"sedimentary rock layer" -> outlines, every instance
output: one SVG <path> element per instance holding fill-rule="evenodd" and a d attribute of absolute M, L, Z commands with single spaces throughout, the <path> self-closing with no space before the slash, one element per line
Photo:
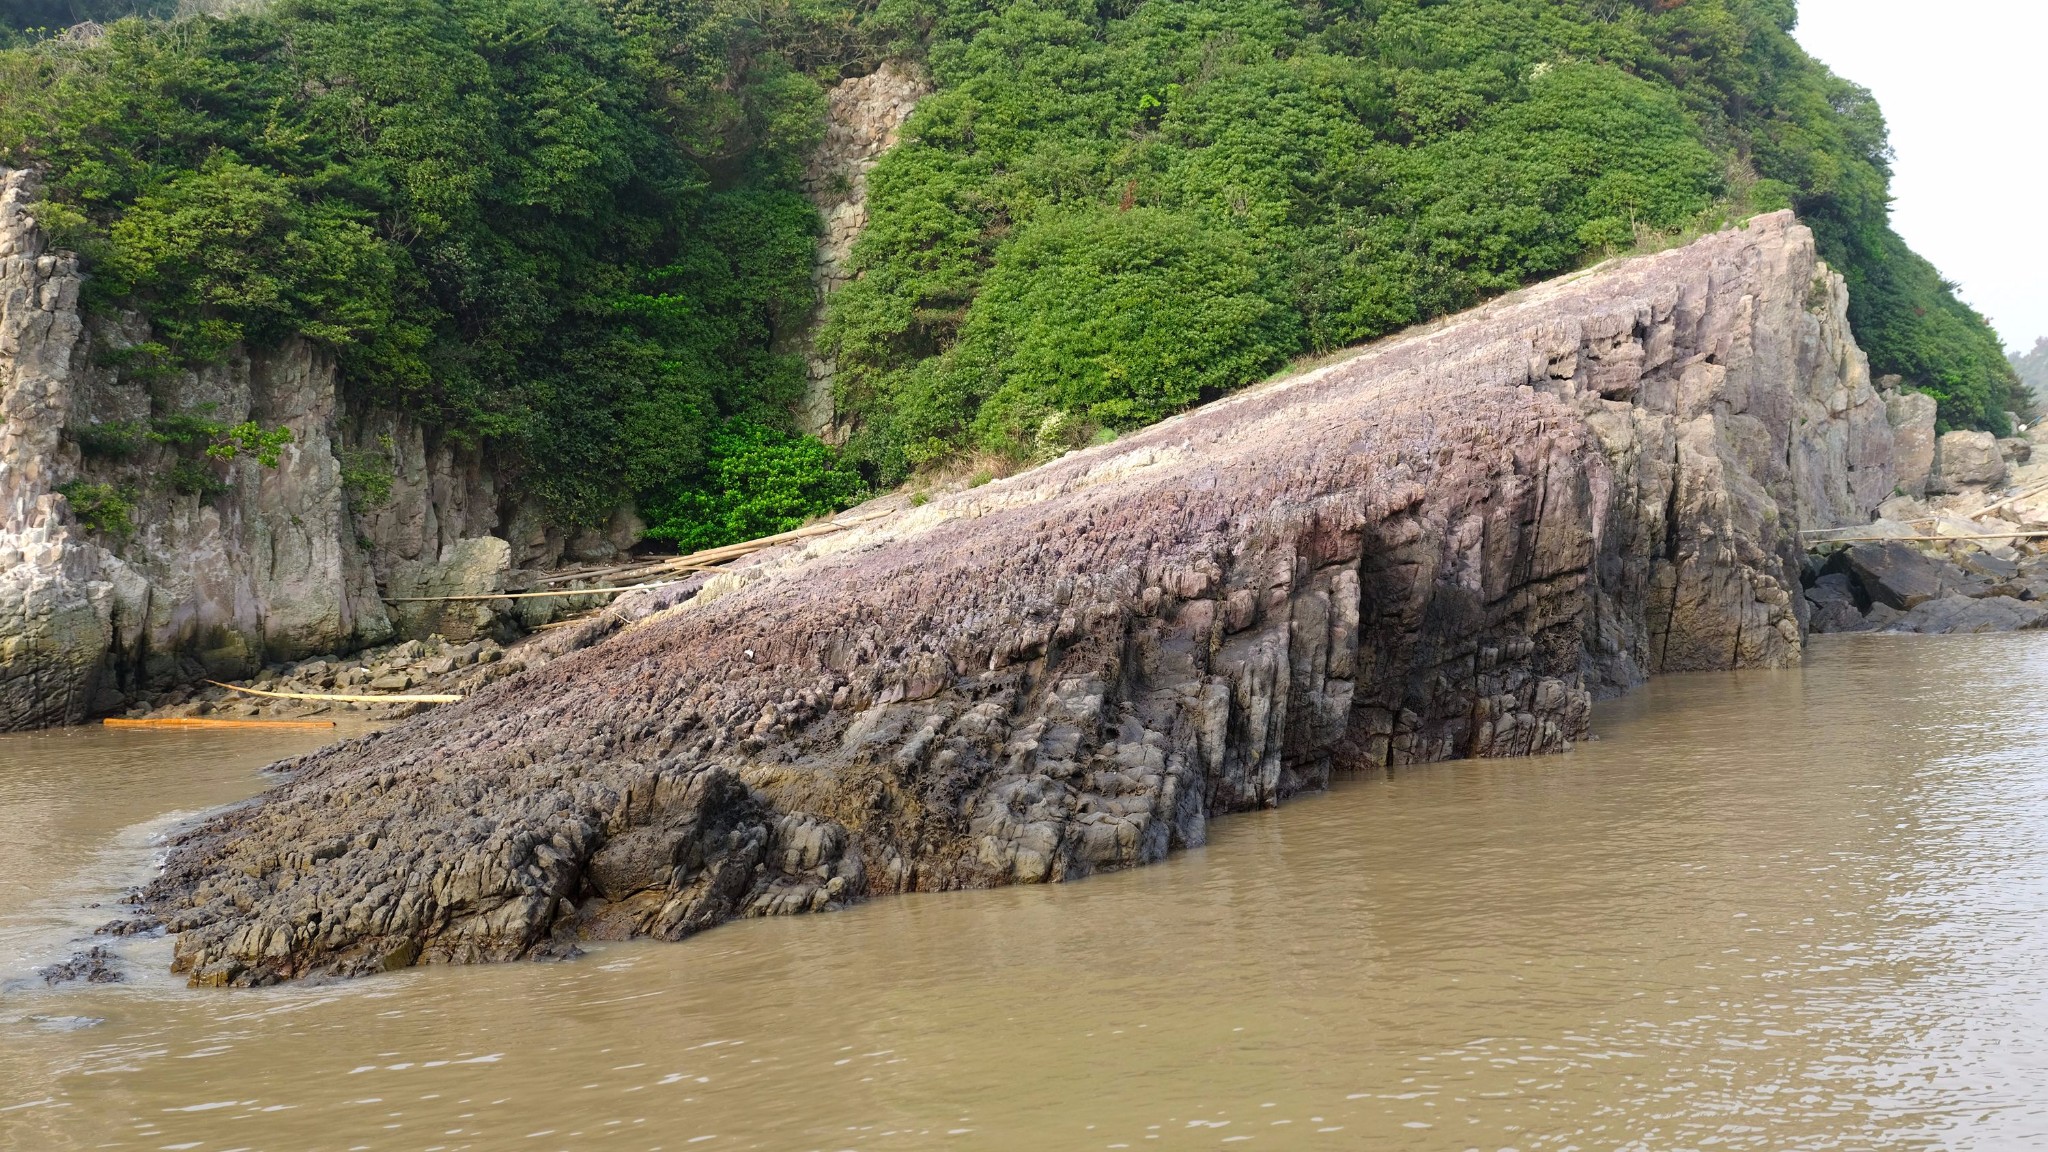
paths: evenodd
<path fill-rule="evenodd" d="M 273 793 L 183 834 L 145 902 L 177 934 L 176 965 L 200 982 L 242 984 L 432 962 L 508 959 L 563 949 L 578 937 L 682 936 L 734 916 L 823 909 L 881 893 L 1059 880 L 1144 863 L 1203 840 L 1212 815 L 1277 803 L 1348 768 L 1561 750 L 1585 732 L 1591 698 L 1659 670 L 1786 664 L 1800 653 L 1797 530 L 1863 519 L 1891 489 L 1891 431 L 1843 320 L 1843 292 L 1788 215 L 1679 249 L 1546 285 L 1326 367 L 707 583 L 692 602 L 650 616 L 607 641 L 399 728 L 300 759 Z"/>

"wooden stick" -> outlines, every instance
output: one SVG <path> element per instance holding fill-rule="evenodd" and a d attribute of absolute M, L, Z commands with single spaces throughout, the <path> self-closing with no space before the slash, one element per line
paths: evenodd
<path fill-rule="evenodd" d="M 1974 520 L 2024 498 L 2048 491 L 2048 479 L 2015 491 L 2000 499 L 1968 515 L 1956 514 L 1957 519 Z M 1865 526 L 1850 526 L 1828 529 L 1810 529 L 1801 531 L 1801 535 L 1814 535 L 1832 532 L 1856 530 Z M 1919 524 L 1939 521 L 1939 516 L 1898 521 L 1904 524 Z"/>
<path fill-rule="evenodd" d="M 257 728 L 330 729 L 337 727 L 332 720 L 270 720 L 173 717 L 135 719 L 107 718 L 102 721 L 103 726 L 123 728 Z"/>
<path fill-rule="evenodd" d="M 363 695 L 296 693 L 264 691 L 208 680 L 202 682 L 236 692 L 265 698 L 330 702 L 376 703 L 454 703 L 463 699 L 462 695 L 446 694 L 387 695 Z"/>
<path fill-rule="evenodd" d="M 471 594 L 436 597 L 423 597 L 383 598 L 385 603 L 450 602 L 488 601 L 506 599 L 561 598 L 581 596 L 598 596 L 665 587 L 684 582 L 680 580 L 669 580 L 618 587 L 575 589 L 513 593 Z"/>
<path fill-rule="evenodd" d="M 700 551 L 684 556 L 609 570 L 613 572 L 685 572 L 705 570 L 777 545 L 840 532 L 895 514 L 894 510 L 883 510 L 849 521 L 828 521 L 757 539 Z M 662 587 L 682 582 L 670 580 L 619 587 L 421 597 L 384 597 L 384 603 L 427 603 L 476 602 L 506 599 L 555 598 L 618 593 Z M 541 581 L 550 583 L 565 579 L 596 578 L 607 570 L 594 573 L 570 574 Z"/>
<path fill-rule="evenodd" d="M 1867 524 L 1860 525 L 1850 525 L 1824 529 L 1808 529 L 1800 531 L 1800 535 L 1814 535 L 1833 532 L 1861 531 L 1868 528 Z M 1894 522 L 1902 524 L 1911 524 L 1932 523 L 1937 521 L 1939 517 L 1923 517 Z"/>
<path fill-rule="evenodd" d="M 596 578 L 629 572 L 673 570 L 709 567 L 777 545 L 844 531 L 896 514 L 896 510 L 884 509 L 850 520 L 831 520 L 805 526 L 778 534 L 670 558 L 652 558 L 631 564 L 577 573 L 569 573 L 541 580 L 544 585 L 573 579 Z"/>
<path fill-rule="evenodd" d="M 1952 535 L 1874 536 L 1839 538 L 1830 538 L 1818 543 L 1845 543 L 1898 541 L 1903 542 L 1925 542 L 1971 540 L 2004 540 L 2041 538 L 2048 537 L 2048 531 L 2016 531 L 1967 535 Z"/>
<path fill-rule="evenodd" d="M 2008 504 L 2029 496 L 2039 494 L 2044 491 L 2048 491 L 2048 481 L 2042 481 L 2029 487 L 2015 492 L 1971 514 L 1969 518 L 1975 518 L 2003 507 Z"/>

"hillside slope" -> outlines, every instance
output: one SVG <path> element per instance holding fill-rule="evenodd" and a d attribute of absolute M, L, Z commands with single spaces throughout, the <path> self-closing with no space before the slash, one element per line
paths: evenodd
<path fill-rule="evenodd" d="M 808 374 L 795 349 L 820 285 L 804 274 L 818 215 L 803 193 L 805 159 L 822 136 L 826 89 L 894 59 L 935 86 L 877 168 L 848 287 L 832 299 L 823 349 L 837 371 L 838 415 L 805 428 L 849 441 L 871 484 L 976 450 L 1031 460 L 1133 428 L 1264 377 L 1292 357 L 1356 344 L 1606 255 L 1711 230 L 1753 211 L 1796 207 L 1850 287 L 1851 319 L 1877 370 L 1937 396 L 1947 423 L 2002 428 L 2016 383 L 1993 335 L 1886 223 L 1887 141 L 1875 102 L 1798 49 L 1792 0 L 1042 0 L 997 4 L 965 0 L 435 0 L 277 0 L 218 19 L 118 22 L 96 43 L 46 42 L 0 60 L 0 146 L 12 162 L 50 165 L 42 221 L 85 254 L 91 307 L 144 309 L 157 329 L 138 356 L 174 372 L 220 355 L 234 342 L 307 338 L 338 356 L 346 384 L 518 463 L 519 484 L 571 521 L 599 522 L 627 497 L 665 534 L 705 544 L 707 508 L 760 493 L 784 520 L 851 498 L 826 459 L 783 441 Z"/>

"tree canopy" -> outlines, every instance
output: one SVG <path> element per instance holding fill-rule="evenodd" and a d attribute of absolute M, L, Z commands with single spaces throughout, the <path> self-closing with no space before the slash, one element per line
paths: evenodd
<path fill-rule="evenodd" d="M 1889 227 L 1886 127 L 1869 93 L 1830 74 L 1793 42 L 1788 0 L 274 0 L 179 18 L 148 2 L 92 40 L 28 35 L 0 54 L 0 155 L 49 169 L 43 218 L 89 262 L 91 307 L 143 309 L 157 339 L 127 353 L 133 372 L 166 371 L 295 335 L 333 349 L 356 396 L 403 407 L 452 437 L 489 446 L 565 517 L 596 520 L 624 496 L 656 511 L 659 534 L 692 543 L 789 522 L 854 498 L 848 460 L 876 484 L 973 452 L 1029 459 L 1143 424 L 1262 378 L 1294 357 L 1362 342 L 1605 256 L 1674 241 L 1760 210 L 1795 206 L 1851 285 L 1852 322 L 1875 367 L 1935 395 L 1947 423 L 2000 429 L 2024 396 L 1993 332 Z M 810 312 L 816 215 L 798 180 L 823 127 L 824 87 L 890 58 L 923 69 L 936 85 L 869 179 L 868 225 L 824 333 L 856 431 L 843 460 L 789 433 L 803 372 L 784 339 Z M 24 0 L 12 26 L 33 28 L 28 9 L 118 15 L 117 0 Z"/>

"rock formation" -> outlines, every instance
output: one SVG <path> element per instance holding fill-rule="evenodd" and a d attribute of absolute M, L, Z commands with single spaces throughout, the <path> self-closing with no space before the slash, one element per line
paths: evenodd
<path fill-rule="evenodd" d="M 47 252 L 41 234 L 23 214 L 34 185 L 24 174 L 0 171 L 0 587 L 0 727 L 72 722 L 87 715 L 98 691 L 100 655 L 114 642 L 117 626 L 133 626 L 133 606 L 116 603 L 118 592 L 132 593 L 132 583 L 72 523 L 56 487 L 61 481 L 61 436 L 70 405 L 71 358 L 82 329 L 76 306 L 80 280 L 74 258 Z"/>
<path fill-rule="evenodd" d="M 134 314 L 86 319 L 78 309 L 80 273 L 74 256 L 53 252 L 29 212 L 37 190 L 35 173 L 0 169 L 0 619 L 0 731 L 79 721 L 201 677 L 247 676 L 266 664 L 440 631 L 465 641 L 479 629 L 476 613 L 389 612 L 379 595 L 497 592 L 523 568 L 550 564 L 574 543 L 531 508 L 501 500 L 494 475 L 477 455 L 442 444 L 403 413 L 348 407 L 333 359 L 301 340 L 266 351 L 232 350 L 220 363 L 166 375 L 133 371 L 124 353 L 151 338 L 147 320 Z M 274 468 L 247 457 L 220 464 L 149 435 L 179 417 L 228 427 L 246 421 L 291 432 Z M 60 488 L 93 485 L 132 504 L 125 529 L 87 531 Z M 163 482 L 182 462 L 188 469 L 186 485 Z"/>
<path fill-rule="evenodd" d="M 1894 466 L 1898 493 L 1918 499 L 1926 494 L 1934 475 L 1936 452 L 1937 403 L 1934 398 L 1923 393 L 1898 391 L 1899 377 L 1887 377 L 1881 382 L 1893 385 L 1884 392 L 1890 422 L 1894 430 Z"/>
<path fill-rule="evenodd" d="M 1937 442 L 1934 473 L 1929 491 L 1953 493 L 1974 487 L 2002 485 L 2006 477 L 2006 463 L 1997 438 L 1990 432 L 1955 430 L 1942 435 Z"/>
<path fill-rule="evenodd" d="M 1813 630 L 1820 632 L 1872 631 L 1934 633 L 2014 631 L 2048 626 L 2048 460 L 2035 461 L 2033 441 L 2017 438 L 1994 439 L 1989 433 L 1952 432 L 1933 440 L 1933 401 L 1925 397 L 1889 397 L 1903 458 L 1910 447 L 1916 467 L 1931 467 L 1933 491 L 1918 499 L 1903 479 L 1900 494 L 1881 503 L 1878 521 L 1837 533 L 1813 536 L 1804 574 Z M 1907 439 L 1910 425 L 1897 422 L 1902 401 L 1923 400 L 1925 438 Z M 2036 427 L 2031 435 L 2048 439 L 2048 428 Z"/>
<path fill-rule="evenodd" d="M 833 395 L 834 364 L 815 345 L 827 297 L 850 280 L 852 248 L 866 224 L 866 177 L 882 155 L 896 144 L 900 130 L 929 85 L 903 66 L 887 62 L 871 74 L 839 82 L 827 95 L 826 136 L 808 163 L 803 188 L 822 216 L 822 226 L 813 273 L 817 304 L 801 329 L 789 335 L 790 349 L 804 356 L 808 382 L 798 415 L 798 427 L 838 443 L 845 438 L 837 426 Z"/>
<path fill-rule="evenodd" d="M 160 377 L 123 368 L 124 352 L 151 339 L 145 316 L 83 318 L 77 306 L 80 272 L 74 256 L 53 252 L 29 213 L 38 181 L 31 171 L 0 171 L 0 512 L 0 731 L 62 723 L 154 701 L 201 678 L 235 679 L 272 664 L 438 634 L 460 643 L 544 622 L 567 604 L 554 601 L 391 605 L 382 600 L 519 590 L 539 571 L 564 560 L 603 562 L 635 546 L 646 529 L 628 503 L 601 527 L 569 532 L 503 482 L 479 452 L 447 443 L 404 413 L 349 401 L 332 358 L 301 340 L 265 351 L 236 348 L 220 364 Z M 806 173 L 805 188 L 824 218 L 815 269 L 818 309 L 781 342 L 807 362 L 810 380 L 800 419 L 804 427 L 833 437 L 832 365 L 813 346 L 825 296 L 847 280 L 852 246 L 865 223 L 866 175 L 897 134 L 926 85 L 894 64 L 843 82 L 828 94 L 828 131 Z M 293 438 L 274 469 L 249 460 L 203 465 L 182 488 L 160 484 L 180 455 L 145 434 L 165 417 L 289 429 Z M 58 488 L 76 481 L 133 500 L 132 531 L 87 531 Z"/>
<path fill-rule="evenodd" d="M 1688 246 L 1540 286 L 1306 374 L 1258 388 L 1099 447 L 707 579 L 690 601 L 653 613 L 599 644 L 487 687 L 461 704 L 289 764 L 286 784 L 179 836 L 144 908 L 178 935 L 175 965 L 199 983 L 257 984 L 297 976 L 559 953 L 580 937 L 681 936 L 734 916 L 826 909 L 879 893 L 1060 880 L 1147 862 L 1204 839 L 1209 818 L 1320 787 L 1338 770 L 1561 750 L 1585 733 L 1590 701 L 1660 670 L 1784 665 L 1800 655 L 1799 529 L 1863 522 L 1892 489 L 1890 425 L 1845 323 L 1842 283 L 1817 262 L 1808 231 L 1781 214 Z"/>

